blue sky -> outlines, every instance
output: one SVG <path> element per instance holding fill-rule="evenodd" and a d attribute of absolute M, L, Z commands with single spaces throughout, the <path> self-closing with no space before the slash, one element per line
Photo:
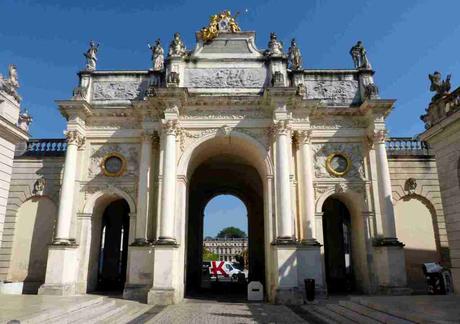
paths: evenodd
<path fill-rule="evenodd" d="M 243 30 L 253 30 L 257 32 L 256 42 L 259 48 L 265 49 L 270 32 L 275 31 L 286 46 L 294 36 L 303 54 L 305 68 L 351 68 L 353 63 L 347 51 L 358 40 L 362 40 L 367 49 L 369 58 L 376 72 L 375 79 L 382 97 L 397 99 L 395 110 L 387 120 L 391 136 L 412 136 L 424 130 L 419 119 L 431 97 L 427 75 L 437 69 L 445 75 L 452 72 L 453 87 L 460 85 L 460 25 L 459 20 L 460 0 L 403 1 L 399 0 L 373 1 L 314 0 L 292 1 L 196 1 L 152 1 L 84 0 L 74 1 L 52 0 L 35 1 L 29 0 L 0 0 L 1 25 L 0 32 L 0 72 L 6 75 L 8 63 L 16 63 L 19 74 L 24 107 L 28 108 L 34 119 L 31 129 L 32 136 L 45 138 L 62 137 L 65 122 L 58 112 L 54 100 L 69 98 L 77 81 L 76 73 L 85 66 L 83 54 L 90 39 L 100 42 L 98 69 L 146 69 L 150 67 L 150 54 L 147 44 L 160 37 L 164 45 L 168 44 L 174 32 L 180 32 L 188 48 L 193 48 L 195 41 L 193 33 L 208 23 L 208 16 L 224 9 L 243 12 L 249 10 L 237 20 Z"/>

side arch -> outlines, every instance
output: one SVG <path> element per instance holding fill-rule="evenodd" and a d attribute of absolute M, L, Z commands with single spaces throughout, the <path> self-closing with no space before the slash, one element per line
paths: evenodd
<path fill-rule="evenodd" d="M 82 212 L 85 214 L 92 214 L 96 206 L 100 205 L 100 200 L 106 200 L 107 206 L 111 202 L 118 199 L 125 199 L 129 206 L 131 215 L 136 213 L 136 205 L 134 199 L 129 194 L 122 190 L 113 186 L 111 186 L 105 189 L 102 189 L 92 194 L 85 202 Z"/>
<path fill-rule="evenodd" d="M 425 292 L 426 288 L 425 277 L 422 270 L 422 264 L 428 262 L 442 262 L 442 256 L 440 238 L 436 212 L 430 201 L 426 198 L 417 194 L 408 194 L 395 202 L 395 223 L 397 236 L 404 244 L 407 277 L 409 287 L 418 292 Z"/>

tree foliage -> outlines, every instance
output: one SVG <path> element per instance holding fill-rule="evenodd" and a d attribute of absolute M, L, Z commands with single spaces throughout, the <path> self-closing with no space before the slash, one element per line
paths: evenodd
<path fill-rule="evenodd" d="M 238 228 L 234 227 L 227 227 L 223 229 L 217 234 L 217 238 L 246 238 L 247 236 L 245 232 Z"/>
<path fill-rule="evenodd" d="M 215 253 L 214 253 L 203 247 L 203 253 L 202 260 L 205 261 L 218 261 L 219 259 L 218 255 Z"/>

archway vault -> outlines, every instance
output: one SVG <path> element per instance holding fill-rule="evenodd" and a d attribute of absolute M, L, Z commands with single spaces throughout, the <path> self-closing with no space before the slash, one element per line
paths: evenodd
<path fill-rule="evenodd" d="M 203 232 L 203 222 L 204 210 L 208 202 L 214 197 L 220 194 L 230 194 L 240 198 L 247 208 L 248 216 L 249 280 L 256 280 L 265 282 L 266 237 L 265 228 L 264 188 L 263 179 L 269 171 L 266 164 L 267 152 L 263 153 L 254 143 L 253 139 L 249 141 L 245 138 L 231 138 L 217 136 L 201 143 L 190 152 L 190 157 L 186 174 L 189 180 L 188 193 L 188 204 L 186 237 L 187 249 L 186 291 L 190 293 L 198 289 L 201 278 L 201 263 Z"/>

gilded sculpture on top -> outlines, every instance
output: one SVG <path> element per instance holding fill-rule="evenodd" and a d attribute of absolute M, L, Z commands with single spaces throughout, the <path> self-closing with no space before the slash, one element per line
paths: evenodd
<path fill-rule="evenodd" d="M 210 21 L 208 26 L 201 29 L 199 33 L 199 38 L 205 42 L 208 42 L 212 40 L 217 37 L 220 32 L 228 32 L 235 33 L 241 31 L 240 28 L 236 22 L 236 17 L 238 16 L 238 12 L 235 16 L 232 16 L 230 11 L 226 10 L 218 14 L 216 14 L 210 17 Z"/>

